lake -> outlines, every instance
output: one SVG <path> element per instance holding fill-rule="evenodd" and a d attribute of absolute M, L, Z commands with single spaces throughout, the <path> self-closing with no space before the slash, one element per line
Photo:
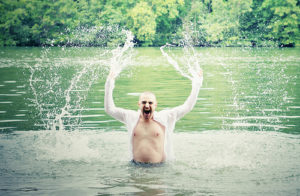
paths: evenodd
<path fill-rule="evenodd" d="M 154 168 L 135 167 L 129 164 L 128 155 L 128 138 L 125 126 L 106 114 L 103 107 L 104 86 L 112 54 L 110 49 L 100 48 L 69 47 L 21 48 L 0 48 L 0 195 L 103 195 L 108 194 L 149 195 L 300 195 L 300 48 L 195 48 L 196 58 L 204 72 L 204 80 L 195 108 L 176 124 L 174 139 L 176 161 Z M 114 99 L 117 106 L 137 111 L 138 94 L 145 91 L 155 92 L 158 102 L 158 110 L 174 107 L 184 103 L 191 90 L 191 82 L 176 71 L 161 54 L 159 48 L 134 48 L 126 55 L 133 55 L 132 59 L 118 77 L 114 91 Z M 173 48 L 168 52 L 185 63 L 185 56 L 181 48 Z"/>

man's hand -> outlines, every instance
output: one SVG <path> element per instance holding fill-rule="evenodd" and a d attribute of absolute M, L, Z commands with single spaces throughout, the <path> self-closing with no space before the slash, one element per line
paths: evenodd
<path fill-rule="evenodd" d="M 113 79 L 114 80 L 117 76 L 115 72 L 111 70 L 110 71 L 110 72 L 108 76 L 109 79 Z"/>
<path fill-rule="evenodd" d="M 200 67 L 200 69 L 199 74 L 198 72 L 199 77 L 203 77 L 203 71 Z"/>

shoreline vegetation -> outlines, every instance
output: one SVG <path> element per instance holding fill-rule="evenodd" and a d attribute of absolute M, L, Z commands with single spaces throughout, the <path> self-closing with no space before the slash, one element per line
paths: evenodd
<path fill-rule="evenodd" d="M 99 46 L 110 47 L 123 44 L 126 36 L 121 29 L 130 30 L 135 37 L 136 46 L 149 47 L 157 47 L 169 43 L 175 46 L 182 46 L 182 40 L 187 40 L 197 47 L 291 47 L 300 46 L 299 18 L 300 14 L 300 0 L 151 0 L 130 0 L 126 1 L 120 0 L 113 0 L 109 1 L 101 0 L 12 0 L 8 1 L 0 1 L 0 46 Z"/>

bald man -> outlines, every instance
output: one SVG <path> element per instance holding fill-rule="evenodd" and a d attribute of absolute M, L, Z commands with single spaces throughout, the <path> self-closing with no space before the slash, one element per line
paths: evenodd
<path fill-rule="evenodd" d="M 197 100 L 198 94 L 203 82 L 203 74 L 201 69 L 199 75 L 193 77 L 192 84 L 192 89 L 191 93 L 184 104 L 171 109 L 166 109 L 159 112 L 155 111 L 157 104 L 156 96 L 151 92 L 145 92 L 140 95 L 138 103 L 139 109 L 138 111 L 129 110 L 121 108 L 115 106 L 113 99 L 113 92 L 116 75 L 111 71 L 105 83 L 105 97 L 104 101 L 105 111 L 111 116 L 117 120 L 125 124 L 129 135 L 131 161 L 136 164 L 159 164 L 174 159 L 172 136 L 176 122 L 187 113 L 192 110 Z"/>

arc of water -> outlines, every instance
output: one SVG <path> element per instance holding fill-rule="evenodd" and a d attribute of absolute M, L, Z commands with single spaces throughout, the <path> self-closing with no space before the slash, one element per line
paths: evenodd
<path fill-rule="evenodd" d="M 35 73 L 35 69 L 28 65 L 27 66 L 30 70 L 30 72 L 29 85 L 33 93 L 34 99 L 33 97 L 33 101 L 34 105 L 38 107 L 39 115 L 42 116 L 43 107 L 42 106 L 39 102 L 38 99 L 38 95 L 33 83 L 34 82 L 33 77 Z M 35 66 L 36 68 L 36 65 Z"/>
<path fill-rule="evenodd" d="M 192 77 L 191 77 L 185 73 L 184 72 L 180 67 L 177 62 L 164 51 L 164 48 L 167 46 L 173 46 L 167 43 L 166 45 L 160 47 L 160 50 L 163 56 L 166 57 L 166 58 L 171 65 L 173 65 L 174 68 L 183 76 L 191 80 L 192 80 Z"/>
<path fill-rule="evenodd" d="M 46 129 L 53 130 L 64 130 L 64 117 L 72 115 L 71 108 L 74 103 L 71 104 L 72 99 L 75 103 L 75 105 L 77 108 L 84 96 L 80 95 L 80 97 L 76 99 L 73 98 L 72 93 L 73 90 L 78 87 L 78 85 L 82 80 L 84 76 L 91 72 L 94 77 L 88 81 L 88 88 L 84 88 L 88 90 L 97 76 L 97 70 L 100 71 L 100 66 L 91 67 L 90 65 L 83 65 L 82 69 L 74 75 L 70 82 L 69 86 L 63 93 L 64 105 L 54 112 L 54 118 L 49 119 L 49 115 L 47 119 L 43 118 L 43 112 L 46 111 L 44 107 L 46 105 L 41 103 L 37 87 L 35 82 L 39 80 L 34 79 L 37 72 L 40 68 L 43 63 L 42 60 L 48 61 L 47 55 L 48 55 L 49 48 L 45 48 L 42 52 L 42 59 L 40 59 L 41 62 L 33 66 L 28 66 L 31 73 L 29 83 L 31 89 L 34 97 L 33 97 L 32 101 L 37 109 L 41 118 Z M 119 47 L 113 50 L 107 50 L 100 55 L 105 56 L 108 52 L 112 52 L 112 58 L 108 60 L 97 61 L 100 64 L 105 65 L 110 63 L 112 69 L 117 70 L 118 75 L 122 69 L 127 65 L 129 60 L 131 59 L 132 53 L 127 54 L 125 55 L 126 51 L 127 51 L 134 46 L 132 33 L 128 31 L 123 31 L 123 33 L 126 33 L 127 38 L 125 42 L 123 47 Z"/>
<path fill-rule="evenodd" d="M 129 31 L 124 31 L 126 34 L 127 38 L 123 47 L 118 47 L 112 51 L 113 56 L 112 57 L 110 62 L 111 66 L 111 69 L 118 75 L 125 66 L 131 57 L 131 56 L 124 58 L 124 54 L 126 51 L 134 46 L 132 33 Z M 57 115 L 56 116 L 54 122 L 52 126 L 52 130 L 56 130 L 57 125 L 59 130 L 64 130 L 64 126 L 62 118 L 66 115 L 69 115 L 70 107 L 71 96 L 70 95 L 71 92 L 80 80 L 82 76 L 86 74 L 88 66 L 84 66 L 84 68 L 80 71 L 78 75 L 72 79 L 71 84 L 64 94 L 65 94 L 65 104 L 63 108 L 61 109 L 61 113 Z M 102 56 L 104 55 L 103 53 Z"/>
<path fill-rule="evenodd" d="M 66 90 L 64 94 L 65 94 L 65 104 L 63 108 L 61 109 L 61 113 L 57 115 L 56 116 L 54 122 L 52 126 L 52 130 L 56 130 L 56 126 L 57 126 L 56 122 L 58 122 L 58 126 L 59 130 L 64 130 L 64 126 L 62 118 L 66 115 L 71 113 L 69 113 L 70 108 L 70 104 L 71 98 L 70 93 L 79 81 L 82 76 L 86 73 L 87 67 L 88 66 L 84 66 L 84 68 L 80 71 L 78 75 L 71 80 L 71 84 L 67 90 Z"/>
<path fill-rule="evenodd" d="M 90 67 L 90 66 L 85 65 L 81 71 L 74 77 L 71 80 L 69 88 L 64 92 L 65 98 L 65 105 L 62 107 L 61 112 L 60 114 L 56 115 L 54 122 L 52 125 L 52 130 L 56 130 L 57 125 L 59 129 L 59 131 L 64 130 L 64 124 L 62 118 L 67 115 L 70 115 L 70 111 L 71 107 L 70 103 L 71 99 L 71 92 L 77 85 L 80 81 L 80 80 L 88 71 Z M 104 56 L 107 52 L 106 50 L 101 56 Z M 80 99 L 76 101 L 78 105 L 81 99 Z M 89 82 L 89 86 L 93 83 L 91 82 L 93 81 Z M 99 61 L 102 62 L 107 62 L 105 61 Z M 89 89 L 88 87 L 87 89 Z"/>
<path fill-rule="evenodd" d="M 133 35 L 130 31 L 124 31 L 127 37 L 123 47 L 120 47 L 120 46 L 113 50 L 112 51 L 113 56 L 112 57 L 110 62 L 111 70 L 112 71 L 116 74 L 116 76 L 120 74 L 121 70 L 127 65 L 132 56 L 132 54 L 124 58 L 124 53 L 129 49 L 133 48 L 134 45 L 133 40 L 134 36 Z"/>
<path fill-rule="evenodd" d="M 188 70 L 190 74 L 194 77 L 198 77 L 195 75 L 200 72 L 200 65 L 199 61 L 197 57 L 197 55 L 194 48 L 192 44 L 192 39 L 190 35 L 186 33 L 184 33 L 183 47 L 184 51 L 184 57 L 189 57 L 185 59 L 187 60 L 186 61 L 188 66 Z"/>

